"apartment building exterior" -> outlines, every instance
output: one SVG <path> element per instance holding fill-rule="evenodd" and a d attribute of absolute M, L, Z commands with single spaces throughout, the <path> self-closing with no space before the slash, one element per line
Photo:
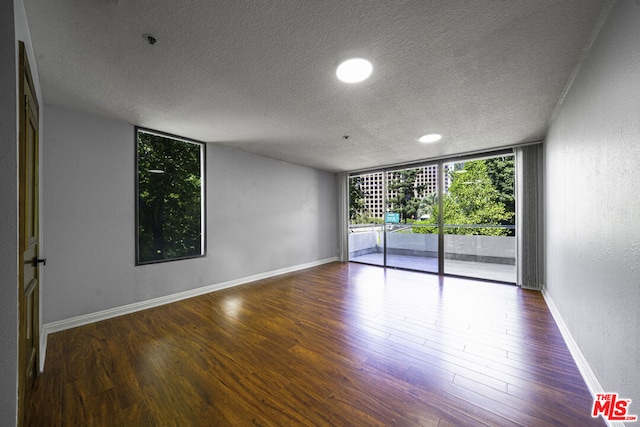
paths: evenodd
<path fill-rule="evenodd" d="M 390 184 L 399 177 L 396 172 L 375 172 L 361 175 L 354 178 L 359 179 L 360 190 L 364 196 L 364 212 L 371 218 L 383 218 L 384 214 L 387 210 L 386 201 L 397 196 L 397 190 L 391 189 Z M 415 179 L 415 188 L 424 188 L 424 192 L 420 195 L 416 189 L 415 197 L 424 196 L 437 191 L 438 179 L 438 165 L 428 165 L 430 166 L 418 167 L 419 171 Z M 445 170 L 444 177 L 444 191 L 447 191 L 451 183 L 451 179 L 449 171 L 452 166 L 444 165 Z M 387 193 L 385 197 L 383 183 L 386 175 L 387 185 Z"/>

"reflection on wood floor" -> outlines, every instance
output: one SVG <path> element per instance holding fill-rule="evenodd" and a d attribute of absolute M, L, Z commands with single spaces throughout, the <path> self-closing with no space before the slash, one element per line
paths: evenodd
<path fill-rule="evenodd" d="M 327 425 L 344 426 L 584 426 L 605 424 L 590 416 L 592 400 L 540 293 L 511 286 L 347 263 L 332 263 L 49 335 L 45 372 L 38 378 L 27 425 L 36 426 L 254 426 Z"/>

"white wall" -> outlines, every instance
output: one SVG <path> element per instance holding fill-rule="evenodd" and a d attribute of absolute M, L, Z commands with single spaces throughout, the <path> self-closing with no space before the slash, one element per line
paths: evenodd
<path fill-rule="evenodd" d="M 336 176 L 332 174 L 227 149 L 211 144 L 207 144 L 207 256 L 202 258 L 135 267 L 134 126 L 46 105 L 45 114 L 47 125 L 44 137 L 44 202 L 47 257 L 44 319 L 48 323 L 143 301 L 218 283 L 335 257 L 337 245 L 337 211 Z"/>
<path fill-rule="evenodd" d="M 18 271 L 17 244 L 18 209 L 17 198 L 17 90 L 16 82 L 17 64 L 14 24 L 13 2 L 5 2 L 0 17 L 0 94 L 0 167 L 0 361 L 0 379 L 0 425 L 15 426 L 17 411 L 17 293 Z"/>
<path fill-rule="evenodd" d="M 640 110 L 640 1 L 620 0 L 614 6 L 556 117 L 546 140 L 545 180 L 546 230 L 546 289 L 605 391 L 621 393 L 621 397 L 632 399 L 631 413 L 640 415 Z"/>

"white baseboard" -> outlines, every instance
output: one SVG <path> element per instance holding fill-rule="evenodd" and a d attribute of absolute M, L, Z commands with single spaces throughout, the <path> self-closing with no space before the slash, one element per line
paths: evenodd
<path fill-rule="evenodd" d="M 337 257 L 330 258 L 270 271 L 229 281 L 218 283 L 149 300 L 125 305 L 97 312 L 49 323 L 43 325 L 41 337 L 41 358 L 40 363 L 42 371 L 44 365 L 44 360 L 46 349 L 47 335 L 53 333 L 120 316 L 155 307 L 179 301 L 185 299 L 260 280 L 317 266 L 332 262 L 339 261 Z"/>
<path fill-rule="evenodd" d="M 567 346 L 578 368 L 580 373 L 586 384 L 593 399 L 597 394 L 606 392 L 600 384 L 596 376 L 578 345 L 548 292 L 542 290 L 543 297 L 556 323 Z M 612 427 L 625 427 L 624 423 L 620 422 L 614 422 L 605 420 L 606 424 Z"/>
<path fill-rule="evenodd" d="M 46 326 L 42 325 L 40 331 L 39 356 L 39 370 L 41 374 L 44 370 L 44 365 L 46 357 L 47 334 L 45 332 L 45 327 Z"/>

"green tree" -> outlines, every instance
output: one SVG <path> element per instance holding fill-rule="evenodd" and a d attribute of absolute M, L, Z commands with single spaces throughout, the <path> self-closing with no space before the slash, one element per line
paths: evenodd
<path fill-rule="evenodd" d="M 362 189 L 362 176 L 357 176 L 349 178 L 349 219 L 351 223 L 357 223 L 358 219 L 362 219 L 365 215 L 365 195 Z"/>
<path fill-rule="evenodd" d="M 504 221 L 509 221 L 511 213 L 506 212 L 504 204 L 498 200 L 498 194 L 487 172 L 487 165 L 485 160 L 465 162 L 463 171 L 451 171 L 451 184 L 448 191 L 443 200 L 444 218 L 444 224 L 475 225 L 499 225 Z M 506 235 L 506 230 L 502 228 L 482 228 L 461 227 L 457 228 L 449 228 L 445 231 L 452 234 L 473 234 L 496 235 Z"/>
<path fill-rule="evenodd" d="M 438 216 L 438 203 L 437 192 L 431 192 L 421 199 L 418 210 L 419 221 L 414 222 L 414 226 L 412 229 L 413 233 L 426 234 L 438 234 L 438 228 L 437 224 Z"/>
<path fill-rule="evenodd" d="M 195 256 L 201 254 L 201 223 L 201 145 L 186 142 L 141 131 L 138 131 L 138 262 L 146 262 Z"/>
<path fill-rule="evenodd" d="M 488 174 L 486 160 L 478 160 L 464 163 L 464 167 L 459 166 L 449 171 L 451 180 L 449 188 L 443 199 L 443 218 L 444 224 L 455 225 L 500 225 L 511 220 L 513 213 L 506 211 L 505 206 L 499 199 L 499 195 Z M 453 234 L 508 235 L 507 230 L 503 228 L 471 227 L 446 227 L 444 233 Z M 438 208 L 437 203 L 432 209 L 433 213 L 430 218 L 422 222 L 426 226 L 415 230 L 425 232 L 433 232 L 434 228 L 425 224 L 437 224 Z"/>
<path fill-rule="evenodd" d="M 393 171 L 392 179 L 388 186 L 389 193 L 396 192 L 394 197 L 389 196 L 388 201 L 388 205 L 392 211 L 400 214 L 401 220 L 404 224 L 409 219 L 417 219 L 421 201 L 426 185 L 417 183 L 416 178 L 422 169 L 408 169 L 394 172 Z"/>
<path fill-rule="evenodd" d="M 503 224 L 515 225 L 515 178 L 514 157 L 510 155 L 486 159 L 487 173 L 494 187 L 498 191 L 497 200 L 504 204 L 506 212 L 514 213 L 509 221 L 503 222 Z"/>
<path fill-rule="evenodd" d="M 418 217 L 424 219 L 428 219 L 433 218 L 434 214 L 436 211 L 438 201 L 437 196 L 437 192 L 431 192 L 421 199 L 418 210 Z"/>

